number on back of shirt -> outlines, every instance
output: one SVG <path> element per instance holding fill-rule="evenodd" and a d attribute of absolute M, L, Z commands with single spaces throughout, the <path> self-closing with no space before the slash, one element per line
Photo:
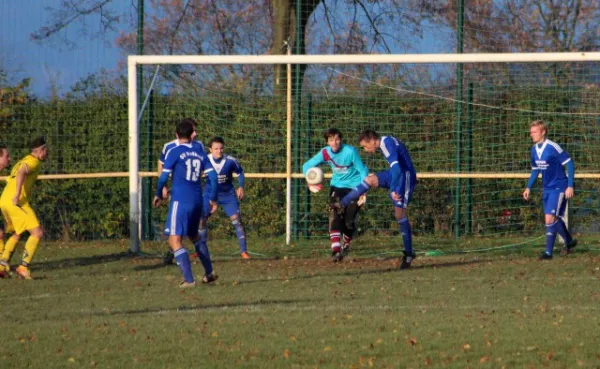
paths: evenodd
<path fill-rule="evenodd" d="M 201 161 L 198 159 L 188 159 L 185 161 L 186 167 L 186 180 L 194 182 L 196 182 L 200 179 Z"/>

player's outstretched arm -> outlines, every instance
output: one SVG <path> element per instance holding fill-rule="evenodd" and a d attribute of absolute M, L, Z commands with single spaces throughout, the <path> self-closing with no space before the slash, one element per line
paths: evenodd
<path fill-rule="evenodd" d="M 314 156 L 303 164 L 302 170 L 304 175 L 306 175 L 308 170 L 313 167 L 314 167 L 318 166 L 324 162 L 323 157 L 322 150 Z"/>

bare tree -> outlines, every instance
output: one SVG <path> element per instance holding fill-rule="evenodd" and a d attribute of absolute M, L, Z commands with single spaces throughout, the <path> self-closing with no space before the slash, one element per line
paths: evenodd
<path fill-rule="evenodd" d="M 145 23 L 145 52 L 151 54 L 283 54 L 286 50 L 283 43 L 290 41 L 295 43 L 297 28 L 300 32 L 299 45 L 292 45 L 294 53 L 381 53 L 404 52 L 414 39 L 421 35 L 421 23 L 423 11 L 427 10 L 426 4 L 416 0 L 301 0 L 257 0 L 235 1 L 200 0 L 150 0 L 145 8 L 151 9 Z M 116 12 L 114 0 L 62 0 L 59 7 L 48 9 L 53 20 L 32 34 L 32 38 L 40 42 L 58 36 L 60 30 L 82 22 L 88 17 L 99 17 L 102 25 L 102 32 L 115 31 L 120 23 L 135 19 Z M 277 90 L 278 86 L 285 86 L 285 74 L 280 66 L 275 66 L 275 71 L 229 66 L 225 68 L 212 68 L 208 80 L 221 85 L 226 79 L 234 85 L 239 85 L 232 76 L 251 81 L 250 85 L 258 89 L 270 88 Z M 169 69 L 175 84 L 193 85 L 199 74 L 191 70 L 182 67 Z M 136 34 L 131 23 L 131 32 L 121 33 L 116 42 L 126 54 L 136 53 Z M 300 17 L 295 16 L 300 4 Z M 300 20 L 300 27 L 296 27 L 296 18 Z M 304 75 L 304 66 L 299 71 Z"/>
<path fill-rule="evenodd" d="M 466 52 L 500 52 L 583 51 L 597 49 L 600 44 L 600 35 L 597 24 L 600 14 L 600 3 L 595 0 L 505 0 L 493 1 L 465 0 L 464 44 Z M 456 30 L 457 2 L 453 0 L 432 0 L 423 8 L 433 23 Z"/>

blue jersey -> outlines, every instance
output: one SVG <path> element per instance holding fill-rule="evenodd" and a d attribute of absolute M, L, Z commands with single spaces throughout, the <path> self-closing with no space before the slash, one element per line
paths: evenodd
<path fill-rule="evenodd" d="M 215 159 L 212 154 L 208 154 L 208 158 L 218 177 L 218 193 L 231 192 L 234 188 L 233 183 L 233 173 L 237 174 L 240 186 L 243 187 L 244 176 L 243 175 L 244 171 L 236 158 L 224 154 L 219 160 Z M 205 191 L 210 192 L 210 183 L 207 183 Z"/>
<path fill-rule="evenodd" d="M 362 161 L 357 151 L 354 147 L 342 143 L 339 152 L 334 153 L 329 146 L 322 148 L 320 152 L 303 164 L 303 172 L 306 176 L 307 170 L 323 163 L 328 163 L 332 170 L 333 174 L 331 182 L 331 186 L 342 188 L 353 188 L 359 185 L 368 174 L 368 170 Z"/>
<path fill-rule="evenodd" d="M 533 145 L 531 149 L 531 160 L 532 170 L 541 172 L 542 176 L 543 188 L 546 190 L 560 190 L 564 191 L 567 187 L 568 183 L 568 179 L 565 173 L 563 166 L 568 163 L 571 159 L 568 153 L 561 148 L 558 144 L 550 140 L 546 139 L 543 143 Z"/>
<path fill-rule="evenodd" d="M 416 171 L 414 167 L 409 153 L 404 143 L 392 136 L 382 136 L 380 140 L 380 148 L 391 169 L 395 164 L 399 164 L 401 172 L 409 172 L 414 175 L 416 175 Z"/>
<path fill-rule="evenodd" d="M 414 167 L 409 153 L 404 143 L 392 136 L 382 136 L 380 139 L 380 143 L 379 147 L 388 163 L 390 167 L 391 174 L 389 188 L 391 192 L 395 192 L 399 194 L 403 192 L 403 188 L 412 188 L 416 183 L 416 171 Z"/>
<path fill-rule="evenodd" d="M 194 142 L 177 145 L 166 153 L 163 168 L 163 173 L 170 173 L 172 178 L 171 201 L 176 201 L 190 203 L 202 203 L 202 182 L 201 180 L 202 172 L 207 173 L 214 170 L 205 152 L 201 143 Z"/>
<path fill-rule="evenodd" d="M 176 147 L 180 144 L 178 138 L 167 143 L 163 146 L 159 160 L 163 165 L 165 161 L 165 157 L 168 151 Z M 193 141 L 193 143 L 198 144 L 201 146 L 202 150 L 206 152 L 206 151 L 202 142 L 200 141 Z"/>

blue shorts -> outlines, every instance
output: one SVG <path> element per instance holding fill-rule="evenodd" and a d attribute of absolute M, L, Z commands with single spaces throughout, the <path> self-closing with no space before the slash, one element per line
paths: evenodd
<path fill-rule="evenodd" d="M 235 215 L 240 213 L 240 208 L 238 199 L 234 189 L 227 192 L 218 192 L 217 202 L 218 206 L 221 206 L 228 217 Z M 210 194 L 206 191 L 204 194 L 204 217 L 207 218 L 210 216 Z"/>
<path fill-rule="evenodd" d="M 194 238 L 198 233 L 199 224 L 202 214 L 202 203 L 190 203 L 178 201 L 171 201 L 169 207 L 167 220 L 166 222 L 164 234 L 170 236 L 186 236 Z"/>
<path fill-rule="evenodd" d="M 544 209 L 544 214 L 555 215 L 553 216 L 563 217 L 565 212 L 567 201 L 565 197 L 565 190 L 548 190 L 544 189 L 542 196 L 542 201 Z"/>
<path fill-rule="evenodd" d="M 413 192 L 416 185 L 416 177 L 412 172 L 406 171 L 404 179 L 399 185 L 399 190 L 402 197 L 401 201 L 396 201 L 392 199 L 391 190 L 389 194 L 389 197 L 395 207 L 402 208 L 407 208 L 409 202 L 412 197 Z M 391 184 L 392 174 L 390 169 L 385 171 L 375 173 L 379 183 L 379 188 L 384 188 L 390 190 Z"/>

